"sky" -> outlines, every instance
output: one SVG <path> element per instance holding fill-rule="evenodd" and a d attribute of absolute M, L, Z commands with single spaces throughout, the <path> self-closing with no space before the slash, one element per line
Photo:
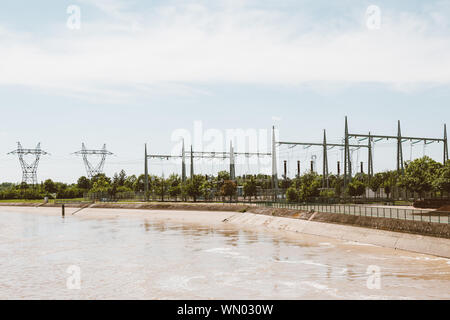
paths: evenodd
<path fill-rule="evenodd" d="M 143 173 L 144 144 L 148 142 L 149 154 L 179 154 L 181 137 L 197 151 L 228 151 L 232 137 L 235 152 L 270 152 L 271 126 L 277 127 L 277 141 L 320 142 L 326 128 L 328 141 L 341 142 L 344 134 L 344 120 L 347 115 L 351 132 L 396 135 L 398 119 L 402 124 L 402 133 L 408 136 L 443 137 L 443 126 L 450 117 L 450 1 L 399 0 L 395 1 L 252 0 L 204 1 L 47 0 L 33 1 L 2 1 L 0 13 L 0 108 L 2 116 L 0 131 L 0 181 L 20 182 L 21 170 L 17 156 L 6 154 L 15 149 L 18 141 L 26 148 L 34 148 L 38 142 L 50 155 L 41 158 L 38 173 L 38 181 L 49 179 L 71 183 L 86 173 L 81 158 L 71 154 L 81 149 L 82 141 L 90 149 L 99 149 L 105 144 L 114 155 L 106 159 L 105 173 L 111 175 L 123 169 L 129 174 Z M 301 160 L 303 172 L 314 158 L 321 171 L 321 148 L 279 147 L 279 165 L 287 159 L 290 177 L 295 175 L 296 161 Z M 375 171 L 396 168 L 395 142 L 377 142 L 374 148 Z M 442 162 L 442 144 L 414 145 L 405 141 L 403 150 L 405 161 L 426 155 Z M 238 162 L 237 174 L 254 173 L 258 170 L 270 172 L 270 159 L 242 158 Z M 167 175 L 181 170 L 178 163 L 151 160 L 150 173 Z M 195 172 L 208 174 L 228 168 L 228 161 L 206 161 L 196 163 Z M 342 150 L 332 149 L 329 156 L 330 170 L 336 172 L 336 162 L 342 159 Z M 353 152 L 353 163 L 367 162 L 367 154 L 363 149 Z"/>

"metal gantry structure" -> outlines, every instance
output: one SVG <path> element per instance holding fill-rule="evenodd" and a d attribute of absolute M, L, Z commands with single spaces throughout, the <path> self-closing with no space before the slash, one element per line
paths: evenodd
<path fill-rule="evenodd" d="M 223 151 L 218 152 L 214 151 L 194 151 L 192 146 L 190 147 L 190 151 L 186 151 L 184 141 L 182 143 L 182 150 L 180 155 L 149 154 L 147 152 L 147 143 L 145 146 L 145 157 L 144 155 L 145 163 L 144 167 L 145 171 L 145 182 L 146 184 L 145 189 L 146 193 L 148 190 L 148 159 L 158 159 L 163 160 L 178 159 L 182 159 L 181 167 L 182 165 L 182 180 L 184 183 L 187 179 L 186 166 L 186 157 L 189 156 L 190 158 L 190 178 L 192 179 L 194 175 L 194 159 L 229 159 L 229 171 L 231 180 L 236 180 L 235 159 L 238 156 L 244 156 L 248 157 L 257 156 L 259 157 L 272 156 L 272 153 L 248 152 L 235 152 L 232 142 L 230 142 L 230 151 L 228 152 Z"/>
<path fill-rule="evenodd" d="M 106 144 L 104 144 L 102 149 L 87 149 L 84 143 L 82 143 L 82 149 L 74 153 L 76 155 L 82 155 L 88 178 L 92 179 L 91 178 L 99 174 L 103 173 L 104 164 L 108 155 L 112 155 L 114 154 L 106 149 Z M 88 156 L 95 156 L 100 157 L 100 161 L 95 165 L 94 165 L 89 161 Z"/>
<path fill-rule="evenodd" d="M 393 140 L 397 141 L 397 169 L 400 173 L 404 172 L 403 143 L 409 141 L 414 145 L 422 141 L 425 145 L 433 143 L 443 143 L 443 164 L 446 164 L 449 158 L 448 147 L 447 128 L 444 124 L 444 134 L 443 138 L 418 137 L 412 136 L 403 136 L 402 134 L 400 121 L 398 120 L 397 135 L 375 135 L 370 132 L 368 134 L 352 133 L 349 131 L 348 118 L 345 116 L 345 130 L 343 144 L 333 143 L 328 143 L 327 140 L 326 130 L 323 131 L 323 143 L 305 142 L 295 142 L 275 141 L 275 128 L 273 128 L 273 133 L 272 172 L 273 188 L 277 189 L 277 169 L 276 146 L 287 145 L 292 147 L 299 146 L 304 146 L 308 148 L 314 146 L 318 146 L 322 148 L 323 152 L 323 189 L 328 187 L 329 168 L 328 161 L 328 150 L 339 147 L 344 149 L 344 187 L 351 181 L 353 175 L 352 170 L 352 162 L 351 151 L 363 148 L 367 148 L 368 152 L 368 175 L 369 181 L 373 176 L 374 172 L 373 149 L 374 143 L 384 140 Z M 350 139 L 359 139 L 357 144 L 352 144 Z M 298 175 L 300 175 L 300 164 L 298 161 L 297 165 Z M 367 141 L 367 144 L 359 144 L 361 141 Z M 338 176 L 339 174 L 339 167 L 340 163 L 338 163 Z M 285 164 L 285 172 L 286 170 L 286 162 Z"/>
<path fill-rule="evenodd" d="M 48 155 L 48 153 L 41 149 L 40 143 L 38 143 L 35 149 L 27 149 L 23 148 L 20 142 L 17 142 L 17 149 L 10 152 L 7 154 L 13 154 L 18 155 L 19 161 L 21 165 L 22 171 L 22 182 L 34 185 L 38 184 L 37 183 L 37 170 L 40 159 L 42 155 Z M 35 157 L 33 162 L 27 163 L 23 156 L 31 155 Z"/>
<path fill-rule="evenodd" d="M 369 134 L 349 133 L 348 118 L 345 117 L 345 149 L 344 180 L 344 186 L 346 186 L 352 178 L 352 172 L 350 152 L 351 145 L 350 143 L 350 139 L 355 138 L 361 141 L 368 140 L 367 146 L 369 151 L 369 163 L 371 163 L 372 169 L 369 169 L 369 179 L 373 174 L 373 153 L 372 151 L 373 143 L 384 140 L 395 140 L 397 143 L 397 171 L 403 174 L 404 170 L 403 147 L 403 143 L 409 141 L 412 143 L 424 142 L 425 145 L 432 143 L 443 143 L 443 164 L 445 165 L 448 160 L 448 149 L 447 128 L 445 123 L 444 126 L 444 133 L 443 138 L 417 137 L 409 136 L 403 136 L 402 134 L 400 121 L 398 121 L 397 131 L 397 135 L 374 135 L 369 132 Z"/>
<path fill-rule="evenodd" d="M 336 147 L 345 148 L 346 144 L 330 143 L 327 142 L 327 137 L 326 130 L 323 130 L 323 143 L 309 142 L 291 142 L 279 141 L 275 143 L 279 146 L 284 145 L 290 146 L 292 148 L 298 146 L 312 147 L 315 146 L 321 147 L 323 151 L 323 172 L 322 176 L 323 180 L 323 188 L 329 188 L 329 170 L 328 155 L 328 151 Z M 370 146 L 364 145 L 350 145 L 349 143 L 348 147 L 357 149 L 364 148 L 370 148 Z M 373 169 L 373 165 L 371 160 L 369 160 L 369 167 L 369 171 Z M 299 162 L 298 164 L 299 168 Z"/>

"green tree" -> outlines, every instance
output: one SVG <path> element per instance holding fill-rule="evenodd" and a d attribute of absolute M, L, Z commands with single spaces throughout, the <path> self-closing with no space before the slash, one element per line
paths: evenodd
<path fill-rule="evenodd" d="M 219 171 L 218 174 L 217 179 L 218 187 L 221 188 L 225 182 L 226 181 L 230 180 L 230 175 L 228 171 Z"/>
<path fill-rule="evenodd" d="M 209 200 L 213 199 L 214 195 L 214 185 L 213 181 L 205 179 L 201 187 L 203 198 L 204 196 L 205 200 Z"/>
<path fill-rule="evenodd" d="M 78 179 L 77 184 L 78 188 L 82 189 L 83 190 L 89 190 L 91 187 L 91 181 L 87 178 L 88 177 L 82 176 Z"/>
<path fill-rule="evenodd" d="M 383 174 L 381 173 L 376 173 L 370 180 L 369 184 L 369 188 L 375 193 L 377 193 L 382 185 L 383 183 Z"/>
<path fill-rule="evenodd" d="M 311 172 L 306 174 L 301 177 L 301 184 L 299 190 L 299 192 L 300 200 L 304 201 L 308 201 L 309 198 L 316 197 L 320 196 L 320 189 L 322 185 L 322 180 L 317 173 Z"/>
<path fill-rule="evenodd" d="M 366 187 L 364 183 L 362 181 L 358 180 L 352 180 L 347 187 L 347 192 L 349 196 L 354 197 L 361 196 L 365 193 Z"/>
<path fill-rule="evenodd" d="M 45 192 L 50 193 L 55 193 L 57 190 L 56 184 L 50 179 L 47 179 L 44 183 L 43 187 Z"/>
<path fill-rule="evenodd" d="M 154 180 L 154 189 L 153 189 L 156 194 L 161 197 L 161 201 L 164 201 L 165 197 L 166 194 L 167 196 L 169 189 L 169 185 L 168 180 L 165 179 L 161 177 L 156 177 Z"/>
<path fill-rule="evenodd" d="M 124 182 L 124 186 L 132 190 L 134 190 L 134 187 L 137 180 L 137 177 L 135 175 L 131 175 L 126 178 Z"/>
<path fill-rule="evenodd" d="M 249 198 L 251 202 L 252 197 L 257 195 L 257 185 L 256 181 L 254 177 L 251 177 L 249 180 L 245 181 L 245 182 L 243 186 L 244 198 L 249 197 Z"/>
<path fill-rule="evenodd" d="M 93 184 L 92 189 L 91 187 L 91 192 L 96 193 L 109 193 L 111 190 L 111 183 L 109 179 L 105 176 L 99 176 Z"/>
<path fill-rule="evenodd" d="M 194 175 L 193 177 L 186 182 L 186 194 L 191 197 L 193 198 L 194 202 L 196 202 L 198 197 L 202 196 L 202 186 L 206 178 L 202 175 Z"/>
<path fill-rule="evenodd" d="M 286 194 L 286 198 L 288 202 L 298 202 L 299 198 L 299 194 L 298 190 L 294 187 L 291 187 L 287 189 Z"/>
<path fill-rule="evenodd" d="M 167 180 L 168 192 L 168 193 L 171 198 L 177 198 L 181 193 L 181 180 L 180 176 L 176 174 L 172 174 L 172 176 L 171 174 Z"/>
<path fill-rule="evenodd" d="M 409 191 L 418 193 L 421 198 L 423 197 L 426 192 L 432 191 L 439 172 L 441 168 L 441 164 L 426 156 L 407 163 L 404 174 L 400 178 L 400 186 L 405 188 Z"/>
<path fill-rule="evenodd" d="M 232 197 L 236 195 L 237 187 L 236 183 L 235 182 L 231 180 L 228 180 L 224 182 L 221 188 L 221 193 L 224 197 L 228 197 L 230 198 L 230 202 L 232 201 Z"/>
<path fill-rule="evenodd" d="M 440 168 L 437 179 L 434 182 L 434 187 L 438 190 L 442 192 L 445 192 L 450 193 L 450 161 L 447 161 L 445 165 Z"/>

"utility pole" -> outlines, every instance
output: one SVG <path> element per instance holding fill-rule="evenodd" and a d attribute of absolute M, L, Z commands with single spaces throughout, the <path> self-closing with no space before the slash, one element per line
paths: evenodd
<path fill-rule="evenodd" d="M 352 177 L 351 159 L 349 143 L 349 136 L 348 123 L 348 119 L 346 115 L 345 120 L 345 139 L 344 146 L 345 150 L 344 155 L 344 190 L 350 181 Z"/>
<path fill-rule="evenodd" d="M 402 142 L 401 127 L 400 120 L 398 121 L 397 148 L 397 171 L 402 173 L 403 175 L 404 169 L 403 159 Z"/>
<path fill-rule="evenodd" d="M 284 179 L 286 182 L 287 178 L 287 160 L 284 160 Z"/>
<path fill-rule="evenodd" d="M 230 178 L 233 182 L 235 179 L 235 166 L 234 149 L 232 143 L 232 141 L 230 141 Z"/>
<path fill-rule="evenodd" d="M 193 179 L 194 175 L 194 163 L 193 148 L 191 144 L 190 158 L 191 162 L 190 163 L 190 176 L 191 180 Z"/>
<path fill-rule="evenodd" d="M 324 188 L 328 188 L 329 186 L 329 181 L 328 177 L 329 173 L 328 162 L 328 154 L 327 150 L 328 150 L 326 135 L 326 130 L 324 130 L 323 143 L 323 180 L 322 187 Z"/>
<path fill-rule="evenodd" d="M 272 139 L 272 189 L 274 190 L 275 194 L 275 200 L 277 200 L 278 196 L 278 181 L 277 172 L 276 147 L 275 126 L 273 126 Z"/>
<path fill-rule="evenodd" d="M 185 153 L 185 143 L 183 138 L 182 143 L 182 182 L 184 183 L 186 180 L 186 170 Z"/>
<path fill-rule="evenodd" d="M 82 148 L 81 150 L 74 153 L 76 155 L 82 155 L 85 167 L 87 172 L 88 178 L 92 179 L 91 178 L 99 174 L 103 173 L 103 169 L 106 159 L 107 155 L 112 155 L 114 154 L 106 150 L 106 144 L 104 144 L 102 149 L 92 150 L 87 150 L 84 143 L 82 143 Z M 100 156 L 100 159 L 101 158 L 99 162 L 96 166 L 92 165 L 88 158 L 89 155 L 94 156 Z"/>
<path fill-rule="evenodd" d="M 145 144 L 145 168 L 144 172 L 145 176 L 144 183 L 145 183 L 144 188 L 145 195 L 144 196 L 145 201 L 148 201 L 149 182 L 148 171 L 148 159 L 147 148 L 147 144 Z"/>
<path fill-rule="evenodd" d="M 35 149 L 24 149 L 19 141 L 17 142 L 18 148 L 15 150 L 7 154 L 17 154 L 22 168 L 22 181 L 29 184 L 36 185 L 37 183 L 37 170 L 40 159 L 40 157 L 44 155 L 48 155 L 48 153 L 42 150 L 39 142 Z M 24 156 L 31 155 L 35 156 L 35 160 L 30 164 L 25 161 Z"/>
<path fill-rule="evenodd" d="M 301 169 L 300 171 L 301 167 L 301 162 L 299 161 L 297 161 L 297 177 L 299 178 L 301 175 Z"/>
<path fill-rule="evenodd" d="M 449 159 L 448 147 L 447 130 L 446 124 L 444 124 L 444 157 L 443 164 L 445 165 Z"/>
<path fill-rule="evenodd" d="M 372 178 L 374 173 L 373 168 L 373 162 L 372 143 L 372 139 L 371 134 L 369 131 L 368 144 L 368 178 L 370 183 L 371 179 Z"/>

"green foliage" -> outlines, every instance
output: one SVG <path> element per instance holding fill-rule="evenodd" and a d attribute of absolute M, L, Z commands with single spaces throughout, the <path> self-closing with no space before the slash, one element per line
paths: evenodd
<path fill-rule="evenodd" d="M 248 179 L 244 184 L 243 187 L 244 197 L 249 197 L 250 199 L 257 194 L 257 185 L 256 181 L 254 177 L 251 177 L 249 181 Z"/>
<path fill-rule="evenodd" d="M 205 179 L 201 187 L 202 193 L 202 194 L 205 200 L 211 200 L 214 196 L 214 185 L 213 181 Z"/>
<path fill-rule="evenodd" d="M 228 180 L 224 182 L 221 188 L 221 194 L 225 197 L 229 197 L 231 202 L 233 196 L 235 196 L 237 190 L 237 186 L 235 182 L 230 180 Z"/>
<path fill-rule="evenodd" d="M 193 177 L 186 182 L 186 194 L 194 199 L 194 202 L 198 200 L 196 199 L 202 195 L 202 187 L 205 180 L 205 177 L 202 175 L 194 175 Z"/>
<path fill-rule="evenodd" d="M 110 179 L 103 175 L 97 175 L 96 178 L 90 191 L 92 193 L 110 193 L 111 191 L 111 184 Z"/>
<path fill-rule="evenodd" d="M 293 186 L 293 187 L 288 188 L 286 192 L 286 198 L 288 202 L 298 202 L 299 198 L 299 193 L 297 189 Z"/>
<path fill-rule="evenodd" d="M 442 166 L 439 163 L 428 157 L 424 157 L 407 163 L 404 174 L 400 177 L 399 184 L 403 187 L 412 192 L 417 192 L 421 197 L 425 193 L 433 190 L 433 185 L 435 184 L 435 180 L 438 179 L 438 175 Z"/>
<path fill-rule="evenodd" d="M 299 196 L 300 200 L 304 201 L 308 201 L 308 199 L 314 197 L 318 197 L 320 194 L 320 189 L 322 185 L 322 179 L 316 174 L 318 173 L 311 172 L 313 173 L 308 173 L 302 176 L 301 179 L 301 184 L 299 190 Z"/>
<path fill-rule="evenodd" d="M 374 193 L 378 192 L 383 183 L 383 174 L 381 173 L 376 173 L 370 180 L 369 187 Z"/>
<path fill-rule="evenodd" d="M 320 191 L 320 197 L 329 198 L 334 198 L 336 195 L 336 193 L 334 189 L 325 189 Z"/>
<path fill-rule="evenodd" d="M 43 188 L 44 186 L 44 191 L 48 193 L 53 193 L 57 192 L 57 187 L 55 183 L 50 179 L 47 179 L 44 183 Z"/>
<path fill-rule="evenodd" d="M 168 193 L 170 197 L 175 198 L 176 198 L 181 195 L 181 178 L 177 174 L 174 174 L 170 175 L 167 181 Z"/>
<path fill-rule="evenodd" d="M 85 190 L 89 190 L 91 187 L 91 182 L 87 177 L 83 176 L 82 176 L 78 179 L 77 184 L 78 188 Z"/>
<path fill-rule="evenodd" d="M 354 179 L 347 187 L 347 189 L 346 191 L 349 196 L 354 197 L 361 196 L 365 193 L 366 187 L 364 183 L 359 180 Z"/>
<path fill-rule="evenodd" d="M 450 161 L 447 161 L 445 165 L 440 168 L 438 172 L 438 177 L 435 179 L 433 184 L 434 188 L 442 192 L 445 192 L 450 193 Z"/>

